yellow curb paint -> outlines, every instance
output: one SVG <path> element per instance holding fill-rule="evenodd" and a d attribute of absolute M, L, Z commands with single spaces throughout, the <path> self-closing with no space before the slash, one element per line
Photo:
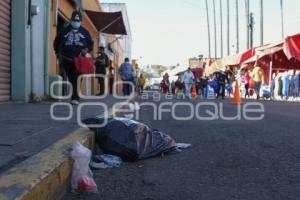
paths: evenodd
<path fill-rule="evenodd" d="M 12 199 L 25 200 L 41 200 L 53 199 L 58 193 L 66 182 L 70 175 L 72 170 L 72 162 L 69 156 L 69 150 L 73 143 L 79 141 L 87 147 L 92 148 L 93 141 L 93 133 L 87 129 L 78 129 L 78 130 L 36 155 L 21 163 L 8 171 L 0 177 L 0 200 Z"/>

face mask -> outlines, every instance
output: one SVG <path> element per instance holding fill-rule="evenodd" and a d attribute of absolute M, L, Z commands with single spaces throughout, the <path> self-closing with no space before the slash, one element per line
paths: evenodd
<path fill-rule="evenodd" d="M 81 22 L 77 21 L 72 21 L 71 24 L 72 28 L 75 29 L 79 29 L 81 25 Z"/>

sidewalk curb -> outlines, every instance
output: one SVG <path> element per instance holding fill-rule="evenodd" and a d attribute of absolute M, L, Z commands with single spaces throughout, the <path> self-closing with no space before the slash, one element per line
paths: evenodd
<path fill-rule="evenodd" d="M 94 142 L 93 132 L 86 128 L 80 128 L 54 144 L 12 168 L 0 177 L 0 200 L 11 200 L 15 199 L 20 200 L 50 200 L 59 199 L 64 193 L 68 187 L 68 183 L 72 170 L 72 164 L 73 162 L 69 156 L 70 148 L 75 141 L 79 141 L 87 147 L 93 150 Z M 111 109 L 108 113 L 110 116 L 114 114 L 118 115 L 118 111 L 123 107 L 113 110 Z M 137 96 L 134 97 L 122 103 L 128 103 L 136 100 Z"/>

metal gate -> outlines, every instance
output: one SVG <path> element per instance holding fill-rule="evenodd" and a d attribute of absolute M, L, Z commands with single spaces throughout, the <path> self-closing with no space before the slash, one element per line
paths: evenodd
<path fill-rule="evenodd" d="M 0 0 L 0 101 L 7 101 L 10 99 L 11 81 L 11 27 L 11 0 Z"/>

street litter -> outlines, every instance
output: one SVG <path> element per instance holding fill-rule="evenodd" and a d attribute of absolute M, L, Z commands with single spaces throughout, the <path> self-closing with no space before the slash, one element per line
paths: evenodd
<path fill-rule="evenodd" d="M 178 149 L 186 149 L 191 147 L 193 145 L 190 144 L 182 143 L 178 143 L 176 144 Z"/>
<path fill-rule="evenodd" d="M 71 156 L 74 160 L 73 169 L 71 180 L 71 186 L 72 190 L 79 192 L 87 192 L 94 193 L 98 191 L 97 186 L 93 178 L 93 175 L 89 167 L 89 165 L 91 157 L 91 151 L 78 142 L 77 142 L 72 146 Z"/>
<path fill-rule="evenodd" d="M 89 128 L 95 132 L 95 138 L 96 142 L 104 153 L 109 154 L 116 155 L 120 157 L 125 161 L 132 161 L 149 158 L 173 151 L 177 149 L 176 143 L 174 139 L 167 135 L 154 129 L 151 129 L 146 125 L 142 123 L 124 118 L 111 118 L 107 120 L 106 126 L 99 128 Z M 85 119 L 84 122 L 87 126 L 90 124 L 102 124 L 105 119 L 95 118 Z"/>
<path fill-rule="evenodd" d="M 140 109 L 140 105 L 136 102 L 132 103 L 130 103 L 129 106 L 130 111 L 139 111 Z"/>
<path fill-rule="evenodd" d="M 92 161 L 90 163 L 90 167 L 93 169 L 103 169 L 116 167 L 120 167 L 121 163 L 122 163 L 122 159 L 120 157 L 112 155 L 104 154 L 102 155 L 96 155 L 92 157 Z"/>
<path fill-rule="evenodd" d="M 124 117 L 128 119 L 133 119 L 134 118 L 134 114 L 130 113 L 128 114 L 124 114 Z"/>
<path fill-rule="evenodd" d="M 99 162 L 91 161 L 90 164 L 90 168 L 93 170 L 104 169 L 111 168 L 113 167 L 106 164 L 103 162 Z"/>
<path fill-rule="evenodd" d="M 104 155 L 94 156 L 98 159 L 100 160 L 98 161 L 102 161 L 108 165 L 114 167 L 119 167 L 121 165 L 122 161 L 122 159 L 120 157 L 112 155 L 106 154 L 102 154 Z"/>

